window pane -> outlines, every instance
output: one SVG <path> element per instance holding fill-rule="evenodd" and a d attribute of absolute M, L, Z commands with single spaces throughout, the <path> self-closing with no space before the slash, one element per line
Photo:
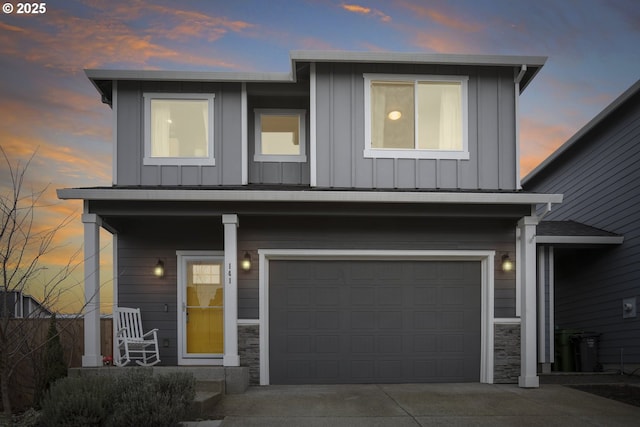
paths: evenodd
<path fill-rule="evenodd" d="M 392 82 L 372 81 L 371 86 L 371 147 L 381 149 L 415 149 L 414 112 L 414 82 Z"/>
<path fill-rule="evenodd" d="M 221 262 L 201 261 L 190 261 L 186 263 L 187 271 L 186 296 L 187 324 L 187 353 L 200 353 L 211 354 L 224 353 L 223 345 L 224 307 L 223 295 L 224 289 L 222 275 L 222 266 Z"/>
<path fill-rule="evenodd" d="M 207 100 L 151 99 L 151 121 L 150 126 L 151 132 L 151 157 L 188 158 L 207 158 L 209 154 L 208 136 L 209 128 L 208 118 L 209 114 Z"/>
<path fill-rule="evenodd" d="M 269 115 L 263 114 L 261 117 L 261 154 L 266 155 L 300 155 L 299 115 Z"/>
<path fill-rule="evenodd" d="M 457 82 L 418 82 L 418 149 L 444 150 L 462 150 L 462 109 L 461 84 Z"/>

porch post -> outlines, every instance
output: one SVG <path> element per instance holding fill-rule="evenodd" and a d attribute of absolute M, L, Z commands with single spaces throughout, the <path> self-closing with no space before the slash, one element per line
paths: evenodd
<path fill-rule="evenodd" d="M 97 367 L 102 366 L 100 322 L 100 298 L 99 247 L 100 243 L 99 232 L 101 221 L 97 215 L 86 213 L 82 215 L 82 221 L 84 225 L 84 293 L 85 297 L 84 318 L 84 353 L 82 357 L 82 367 Z"/>
<path fill-rule="evenodd" d="M 519 379 L 519 386 L 525 388 L 532 388 L 539 387 L 539 378 L 537 374 L 537 363 L 536 302 L 537 298 L 536 285 L 536 226 L 539 218 L 532 216 L 522 217 L 518 224 L 520 231 L 520 241 L 519 241 L 521 257 L 519 272 L 521 283 L 521 372 Z"/>
<path fill-rule="evenodd" d="M 238 217 L 236 214 L 226 214 L 222 216 L 222 221 L 224 225 L 224 249 L 225 271 L 224 302 L 224 353 L 223 362 L 224 366 L 240 366 L 238 351 L 237 322 L 237 237 Z"/>

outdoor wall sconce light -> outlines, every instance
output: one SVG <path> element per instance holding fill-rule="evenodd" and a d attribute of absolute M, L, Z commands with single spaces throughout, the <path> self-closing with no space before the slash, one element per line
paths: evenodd
<path fill-rule="evenodd" d="M 502 256 L 502 264 L 501 264 L 503 272 L 509 272 L 513 270 L 513 263 L 508 254 L 506 254 Z"/>
<path fill-rule="evenodd" d="M 165 277 L 164 276 L 164 263 L 162 260 L 158 260 L 158 261 L 155 267 L 154 268 L 154 275 L 159 278 Z"/>
<path fill-rule="evenodd" d="M 251 258 L 249 252 L 245 252 L 244 256 L 241 262 L 241 267 L 243 271 L 250 271 L 252 265 Z"/>

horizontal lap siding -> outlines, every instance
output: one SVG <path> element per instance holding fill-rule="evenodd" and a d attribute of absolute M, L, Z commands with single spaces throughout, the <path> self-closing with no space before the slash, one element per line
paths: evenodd
<path fill-rule="evenodd" d="M 508 252 L 515 257 L 515 221 L 479 219 L 404 218 L 400 221 L 384 218 L 338 218 L 306 216 L 302 217 L 268 217 L 241 215 L 238 231 L 238 259 L 242 259 L 247 251 L 252 257 L 252 269 L 248 272 L 238 271 L 238 318 L 243 319 L 258 319 L 258 279 L 259 275 L 258 250 L 266 248 L 310 249 L 474 250 L 495 250 L 495 317 L 515 317 L 515 272 L 505 273 L 500 270 L 500 254 Z M 220 217 L 173 218 L 149 218 L 121 223 L 118 228 L 118 296 L 119 306 L 141 307 L 145 329 L 158 328 L 161 346 L 167 338 L 169 346 L 161 348 L 161 358 L 165 364 L 176 364 L 177 275 L 176 250 L 199 250 L 220 251 L 224 250 L 223 229 Z M 165 262 L 165 275 L 162 279 L 153 276 L 152 271 L 159 258 Z"/>
<path fill-rule="evenodd" d="M 556 251 L 556 324 L 562 327 L 579 328 L 601 333 L 600 362 L 607 364 L 619 364 L 622 351 L 625 363 L 640 363 L 640 318 L 622 319 L 622 299 L 635 296 L 640 303 L 640 226 L 637 221 L 640 216 L 640 108 L 640 96 L 637 92 L 629 101 L 588 133 L 567 153 L 559 158 L 562 167 L 554 166 L 527 185 L 527 190 L 554 193 L 564 193 L 564 202 L 553 210 L 546 219 L 553 220 L 569 219 L 624 235 L 623 245 L 597 250 L 573 250 L 565 249 Z"/>
<path fill-rule="evenodd" d="M 503 273 L 499 264 L 499 254 L 508 252 L 515 257 L 515 224 L 508 221 L 478 220 L 417 219 L 403 218 L 401 222 L 382 219 L 354 219 L 338 220 L 316 217 L 277 219 L 256 219 L 249 217 L 242 219 L 238 232 L 238 241 L 239 256 L 244 256 L 245 250 L 251 254 L 254 266 L 250 272 L 239 272 L 239 318 L 258 319 L 258 249 L 275 248 L 285 249 L 378 249 L 403 250 L 496 250 L 495 276 L 495 317 L 515 317 L 515 272 Z"/>
<path fill-rule="evenodd" d="M 240 185 L 242 181 L 240 164 L 241 160 L 242 136 L 241 117 L 241 84 L 161 82 L 129 82 L 123 81 L 118 83 L 117 126 L 117 185 L 155 185 L 178 186 L 223 185 Z M 214 146 L 215 166 L 199 166 L 143 165 L 144 151 L 144 103 L 143 96 L 144 92 L 188 93 L 215 93 L 214 106 Z"/>
<path fill-rule="evenodd" d="M 516 179 L 515 108 L 513 75 L 511 69 L 473 68 L 444 66 L 318 64 L 317 69 L 317 183 L 321 187 L 390 188 L 424 188 L 514 190 Z M 364 158 L 364 73 L 469 75 L 468 114 L 469 160 L 398 159 L 378 159 Z"/>
<path fill-rule="evenodd" d="M 169 219 L 152 219 L 132 222 L 118 234 L 118 261 L 117 265 L 118 295 L 118 306 L 141 308 L 144 330 L 159 328 L 158 335 L 162 365 L 177 365 L 177 265 L 176 250 L 223 250 L 223 236 L 221 219 L 214 217 L 207 219 L 200 218 L 191 220 Z M 163 260 L 165 267 L 165 276 L 160 278 L 153 276 L 153 268 L 159 259 Z M 164 347 L 165 340 L 168 340 L 168 347 Z"/>

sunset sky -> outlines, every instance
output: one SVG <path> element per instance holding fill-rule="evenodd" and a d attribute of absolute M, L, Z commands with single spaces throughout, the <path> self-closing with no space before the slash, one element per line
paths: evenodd
<path fill-rule="evenodd" d="M 55 189 L 68 187 L 111 186 L 112 148 L 111 113 L 82 71 L 88 68 L 290 72 L 289 51 L 303 49 L 523 55 L 549 56 L 547 63 L 521 97 L 521 171 L 526 174 L 640 77 L 640 3 L 636 0 L 362 0 L 345 2 L 336 0 L 199 0 L 170 1 L 132 0 L 56 0 L 44 2 L 44 14 L 18 14 L 18 1 L 2 0 L 3 10 L 0 15 L 0 144 L 13 160 L 25 159 L 38 150 L 30 172 L 28 188 L 41 189 L 49 185 L 37 226 L 55 225 L 71 214 L 79 217 L 56 238 L 61 249 L 48 259 L 44 275 L 62 265 L 82 244 L 81 204 L 56 200 Z M 110 267 L 112 248 L 105 232 L 102 311 L 110 311 L 112 298 Z M 79 308 L 81 278 L 73 276 L 64 286 L 75 287 L 58 309 L 71 312 Z M 4 194 L 7 181 L 5 163 L 0 165 L 0 185 Z"/>

